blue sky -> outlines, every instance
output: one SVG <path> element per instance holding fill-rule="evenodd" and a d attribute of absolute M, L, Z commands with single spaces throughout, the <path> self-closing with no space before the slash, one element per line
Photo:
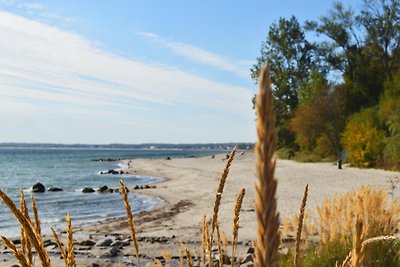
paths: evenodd
<path fill-rule="evenodd" d="M 250 99 L 256 91 L 256 86 L 250 78 L 250 69 L 259 55 L 261 43 L 265 40 L 269 26 L 281 17 L 289 18 L 293 14 L 301 21 L 317 18 L 327 12 L 334 2 L 321 0 L 299 1 L 177 1 L 84 1 L 80 0 L 56 1 L 36 1 L 0 0 L 0 125 L 0 142 L 101 143 L 138 143 L 151 142 L 184 143 L 223 142 L 254 142 L 256 137 L 254 115 Z M 361 1 L 343 1 L 359 8 Z"/>

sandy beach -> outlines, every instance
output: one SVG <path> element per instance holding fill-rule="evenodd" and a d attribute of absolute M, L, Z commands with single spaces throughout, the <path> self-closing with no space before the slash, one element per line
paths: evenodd
<path fill-rule="evenodd" d="M 163 177 L 163 181 L 156 184 L 154 188 L 142 189 L 129 188 L 131 193 L 151 195 L 161 199 L 160 205 L 153 211 L 135 215 L 135 220 L 140 252 L 145 260 L 149 261 L 166 251 L 173 256 L 177 256 L 180 248 L 180 241 L 185 243 L 200 256 L 201 250 L 201 224 L 204 213 L 211 219 L 215 195 L 220 176 L 226 164 L 226 155 L 216 155 L 215 157 L 164 159 L 135 159 L 129 161 L 127 172 L 137 175 Z M 305 185 L 309 183 L 309 196 L 306 208 L 314 211 L 317 205 L 322 203 L 326 197 L 331 197 L 335 192 L 340 194 L 357 189 L 362 185 L 368 185 L 390 191 L 389 178 L 400 177 L 400 173 L 380 170 L 351 168 L 345 165 L 340 171 L 334 163 L 300 163 L 288 160 L 277 160 L 276 175 L 278 182 L 278 207 L 281 219 L 289 217 L 298 212 Z M 132 256 L 134 251 L 129 239 L 127 224 L 124 219 L 111 219 L 98 223 L 75 228 L 74 234 L 78 266 L 131 266 Z M 241 188 L 245 188 L 246 192 L 240 216 L 239 242 L 238 255 L 244 254 L 256 237 L 254 205 L 255 173 L 255 156 L 251 151 L 237 154 L 232 164 L 223 195 L 218 219 L 222 230 L 231 241 L 233 210 L 237 194 Z M 47 246 L 51 253 L 54 266 L 62 266 L 63 262 L 51 243 Z M 16 261 L 2 248 L 2 260 L 0 266 L 10 266 Z M 112 244 L 98 246 L 107 239 L 111 239 Z M 400 196 L 399 188 L 394 189 L 394 197 Z"/>

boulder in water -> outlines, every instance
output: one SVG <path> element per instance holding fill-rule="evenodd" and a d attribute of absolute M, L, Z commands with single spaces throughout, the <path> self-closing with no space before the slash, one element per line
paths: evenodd
<path fill-rule="evenodd" d="M 97 191 L 101 193 L 103 193 L 107 191 L 108 189 L 109 188 L 105 185 L 99 188 L 98 189 Z"/>
<path fill-rule="evenodd" d="M 39 182 L 35 184 L 32 187 L 32 192 L 38 193 L 42 193 L 45 192 L 45 186 L 41 183 Z"/>
<path fill-rule="evenodd" d="M 58 192 L 63 191 L 63 189 L 55 187 L 52 187 L 48 188 L 48 191 L 53 192 Z"/>
<path fill-rule="evenodd" d="M 92 193 L 96 191 L 94 189 L 89 187 L 86 187 L 82 189 L 82 192 L 85 193 Z"/>

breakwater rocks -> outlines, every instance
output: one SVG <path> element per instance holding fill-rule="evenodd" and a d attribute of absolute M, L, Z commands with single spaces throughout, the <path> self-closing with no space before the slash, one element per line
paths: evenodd
<path fill-rule="evenodd" d="M 123 170 L 119 170 L 109 169 L 111 170 L 101 171 L 100 170 L 99 174 L 114 174 L 112 175 L 120 174 L 124 174 L 124 171 Z"/>
<path fill-rule="evenodd" d="M 96 189 L 95 189 L 91 187 L 85 187 L 80 191 L 83 193 L 92 193 L 96 192 L 101 193 L 119 193 L 119 188 L 110 188 L 106 185 L 104 185 Z M 33 193 L 43 193 L 46 191 L 45 187 L 42 183 L 38 182 L 33 185 L 31 189 Z M 132 188 L 135 190 L 152 189 L 156 188 L 156 185 L 151 185 L 145 184 L 147 185 L 136 185 Z M 64 190 L 61 188 L 55 187 L 51 187 L 47 189 L 47 191 L 52 192 L 61 192 Z M 129 190 L 127 187 L 127 192 L 129 192 Z"/>
<path fill-rule="evenodd" d="M 90 161 L 97 162 L 107 162 L 120 161 L 130 159 L 128 158 L 103 158 L 99 159 L 93 159 Z"/>

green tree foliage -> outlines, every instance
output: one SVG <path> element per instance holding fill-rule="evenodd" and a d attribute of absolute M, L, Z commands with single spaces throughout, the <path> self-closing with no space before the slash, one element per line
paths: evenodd
<path fill-rule="evenodd" d="M 364 28 L 367 33 L 366 44 L 375 49 L 373 50 L 379 60 L 379 64 L 383 71 L 383 78 L 391 77 L 393 70 L 399 67 L 400 62 L 400 1 L 396 0 L 382 0 L 376 1 L 368 0 L 364 0 L 364 7 L 361 12 L 360 19 L 359 17 L 360 23 Z"/>
<path fill-rule="evenodd" d="M 298 95 L 300 104 L 303 104 L 307 102 L 317 93 L 318 89 L 326 85 L 327 84 L 327 80 L 325 78 L 321 73 L 314 69 L 310 73 L 308 79 L 308 81 L 302 84 Z"/>
<path fill-rule="evenodd" d="M 316 156 L 325 157 L 332 155 L 340 157 L 343 145 L 347 150 L 351 164 L 359 166 L 377 166 L 400 170 L 400 30 L 400 0 L 360 0 L 357 11 L 336 1 L 326 15 L 314 21 L 308 21 L 302 27 L 294 16 L 289 19 L 281 18 L 269 28 L 267 39 L 262 44 L 261 55 L 251 70 L 253 79 L 257 78 L 260 67 L 267 62 L 270 67 L 274 98 L 274 108 L 277 115 L 278 147 L 299 150 Z M 305 38 L 305 31 L 309 31 L 322 38 L 312 43 Z M 339 74 L 340 78 L 332 81 Z M 330 83 L 325 79 L 330 77 Z"/>
<path fill-rule="evenodd" d="M 384 92 L 383 96 L 381 98 L 379 106 L 379 114 L 382 121 L 384 121 L 385 125 L 388 135 L 387 142 L 386 146 L 384 150 L 384 163 L 386 167 L 393 169 L 400 170 L 400 71 L 398 71 L 396 75 L 391 79 L 385 83 Z"/>
<path fill-rule="evenodd" d="M 363 167 L 379 167 L 382 165 L 383 151 L 386 143 L 384 131 L 380 129 L 377 109 L 373 107 L 364 109 L 359 112 L 352 115 L 347 124 L 343 134 L 342 142 L 348 154 L 348 160 L 352 166 Z"/>
<path fill-rule="evenodd" d="M 371 29 L 375 27 L 386 26 L 380 31 L 391 31 L 387 25 L 379 21 L 394 22 L 390 17 L 393 12 L 398 13 L 396 5 L 385 5 L 380 2 L 387 2 L 382 0 L 377 1 L 365 0 L 363 9 L 360 14 L 356 14 L 351 7 L 346 8 L 339 2 L 335 3 L 334 7 L 330 10 L 328 15 L 321 17 L 320 21 L 307 22 L 307 29 L 315 31 L 318 34 L 326 37 L 329 39 L 318 44 L 318 53 L 330 70 L 338 71 L 342 73 L 345 84 L 349 93 L 349 106 L 353 111 L 357 111 L 362 108 L 374 105 L 378 103 L 379 97 L 383 89 L 383 84 L 387 76 L 390 71 L 387 67 L 393 65 L 390 59 L 391 64 L 384 60 L 386 52 L 383 52 L 382 46 L 386 46 L 386 51 L 390 53 L 394 52 L 395 46 L 391 49 L 382 43 L 377 36 L 376 31 Z M 391 38 L 385 42 L 391 44 L 398 41 L 396 35 L 388 33 L 387 38 Z"/>
<path fill-rule="evenodd" d="M 262 43 L 261 52 L 261 56 L 257 59 L 257 63 L 251 70 L 253 79 L 257 80 L 258 74 L 261 68 L 265 63 L 269 64 L 271 76 L 271 80 L 273 84 L 274 108 L 277 115 L 278 147 L 290 147 L 293 143 L 293 136 L 289 129 L 290 121 L 292 113 L 299 103 L 298 92 L 305 82 L 306 83 L 311 71 L 316 66 L 313 62 L 313 46 L 305 38 L 303 29 L 295 17 L 292 17 L 288 20 L 281 17 L 278 22 L 271 25 L 269 29 L 267 40 Z"/>

